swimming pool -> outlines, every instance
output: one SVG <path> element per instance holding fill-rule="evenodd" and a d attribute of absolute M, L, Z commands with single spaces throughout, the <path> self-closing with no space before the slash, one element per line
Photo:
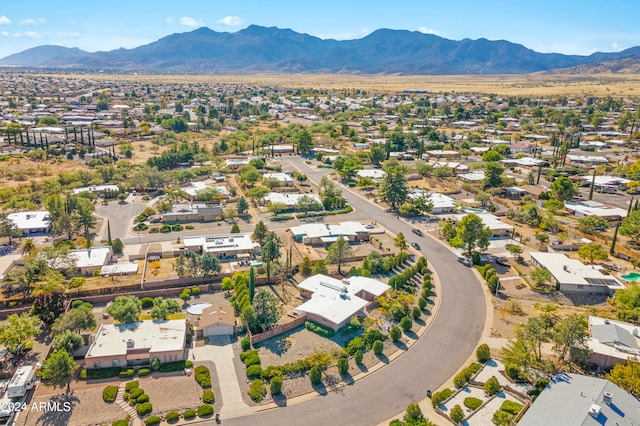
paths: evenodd
<path fill-rule="evenodd" d="M 192 305 L 187 308 L 187 312 L 192 315 L 201 315 L 204 309 L 208 308 L 209 307 L 213 305 L 210 303 L 204 302 L 206 303 L 197 303 Z"/>
<path fill-rule="evenodd" d="M 466 207 L 461 207 L 460 210 L 471 213 L 485 213 L 485 210 L 476 208 Z"/>
<path fill-rule="evenodd" d="M 626 281 L 637 282 L 640 278 L 640 273 L 636 272 L 631 272 L 629 273 L 621 276 L 622 279 Z"/>

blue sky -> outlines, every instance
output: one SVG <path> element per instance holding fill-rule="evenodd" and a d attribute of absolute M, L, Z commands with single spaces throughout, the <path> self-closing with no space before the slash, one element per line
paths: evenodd
<path fill-rule="evenodd" d="M 177 1 L 155 0 L 106 0 L 95 2 L 77 0 L 39 1 L 34 0 L 18 1 L 1 0 L 0 9 L 0 58 L 39 45 L 52 44 L 92 51 L 130 48 L 149 43 L 169 34 L 190 31 L 203 25 L 217 31 L 234 32 L 253 24 L 291 29 L 323 38 L 346 39 L 360 38 L 379 28 L 401 29 L 431 33 L 454 40 L 485 38 L 492 40 L 503 39 L 522 44 L 537 51 L 586 55 L 598 51 L 613 52 L 640 45 L 640 0 L 617 0 L 610 2 L 599 0 L 483 0 L 434 1 L 430 0 L 363 1 L 351 0 L 282 1 L 262 0 L 187 0 Z"/>

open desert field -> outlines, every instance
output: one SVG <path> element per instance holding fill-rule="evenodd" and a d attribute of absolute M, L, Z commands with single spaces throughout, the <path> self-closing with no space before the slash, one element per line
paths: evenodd
<path fill-rule="evenodd" d="M 357 89 L 387 93 L 394 93 L 405 90 L 427 90 L 431 92 L 460 92 L 493 93 L 501 95 L 544 96 L 558 95 L 633 96 L 640 91 L 640 75 L 636 74 L 551 75 L 541 74 L 495 75 L 424 76 L 329 74 L 279 74 L 209 75 L 139 75 L 71 74 L 66 77 L 74 78 L 119 81 L 136 81 L 144 83 L 211 83 L 257 85 L 284 88 L 306 88 L 336 90 L 347 89 Z"/>

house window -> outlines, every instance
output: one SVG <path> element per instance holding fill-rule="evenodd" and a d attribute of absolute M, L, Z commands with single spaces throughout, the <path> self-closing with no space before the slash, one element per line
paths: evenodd
<path fill-rule="evenodd" d="M 583 289 L 584 287 L 584 285 L 577 285 L 578 290 L 579 289 Z"/>

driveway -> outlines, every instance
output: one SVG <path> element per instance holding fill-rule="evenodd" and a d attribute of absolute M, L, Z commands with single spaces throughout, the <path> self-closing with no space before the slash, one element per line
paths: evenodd
<path fill-rule="evenodd" d="M 119 238 L 123 241 L 127 236 L 129 231 L 133 225 L 133 219 L 145 210 L 149 206 L 141 201 L 141 197 L 135 197 L 130 195 L 125 203 L 121 203 L 112 200 L 106 205 L 97 204 L 95 214 L 104 218 L 105 223 L 102 228 L 103 234 L 99 239 L 107 239 L 107 227 L 106 222 L 109 221 L 111 231 L 112 239 Z"/>
<path fill-rule="evenodd" d="M 410 349 L 391 363 L 374 373 L 341 390 L 294 405 L 266 411 L 244 417 L 226 418 L 225 423 L 231 425 L 332 425 L 375 425 L 403 411 L 409 403 L 423 400 L 427 390 L 435 390 L 448 380 L 466 361 L 475 349 L 481 337 L 487 312 L 482 287 L 471 270 L 458 262 L 456 254 L 431 237 L 418 237 L 411 233 L 412 226 L 404 221 L 384 212 L 382 208 L 359 197 L 345 187 L 341 187 L 348 203 L 356 209 L 367 212 L 370 217 L 394 233 L 403 232 L 409 242 L 416 241 L 422 246 L 422 253 L 439 276 L 442 288 L 440 296 L 440 308 L 429 329 Z M 306 165 L 301 157 L 282 157 L 282 162 L 294 165 L 316 183 L 332 170 L 315 170 Z"/>
<path fill-rule="evenodd" d="M 249 411 L 249 406 L 243 402 L 242 394 L 238 383 L 238 379 L 233 361 L 234 353 L 229 336 L 221 336 L 209 339 L 209 343 L 203 346 L 193 348 L 191 359 L 195 354 L 195 362 L 209 360 L 214 362 L 221 392 L 223 406 L 220 412 L 225 415 L 241 415 Z"/>

